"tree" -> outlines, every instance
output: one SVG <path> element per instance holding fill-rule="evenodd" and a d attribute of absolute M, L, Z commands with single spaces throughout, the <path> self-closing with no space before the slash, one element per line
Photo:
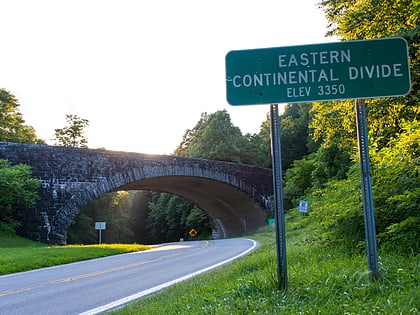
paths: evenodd
<path fill-rule="evenodd" d="M 404 36 L 409 43 L 410 67 L 412 78 L 412 90 L 409 95 L 399 98 L 382 98 L 367 100 L 367 120 L 369 127 L 369 141 L 376 150 L 386 147 L 389 141 L 402 131 L 402 127 L 406 121 L 411 121 L 420 116 L 419 100 L 420 48 L 419 2 L 410 0 L 386 0 L 382 1 L 372 0 L 351 1 L 347 0 L 322 0 L 320 5 L 324 10 L 330 23 L 330 34 L 341 36 L 344 40 L 369 39 L 393 36 Z M 354 101 L 331 101 L 333 102 L 314 103 L 312 110 L 313 119 L 310 126 L 314 140 L 322 142 L 319 161 L 327 162 L 319 165 L 316 171 L 330 178 L 344 178 L 356 150 L 357 142 Z M 339 176 L 329 176 L 335 174 Z"/>
<path fill-rule="evenodd" d="M 147 225 L 150 242 L 155 243 L 159 243 L 171 241 L 177 241 L 181 238 L 188 238 L 188 232 L 193 228 L 197 230 L 201 236 L 211 234 L 211 228 L 207 214 L 206 214 L 194 204 L 180 197 L 166 193 L 153 193 L 151 202 L 149 204 L 150 211 L 147 218 Z"/>
<path fill-rule="evenodd" d="M 313 104 L 305 103 L 299 104 L 288 104 L 285 109 L 282 115 L 280 115 L 280 127 L 281 131 L 280 133 L 281 143 L 282 167 L 286 170 L 292 165 L 293 161 L 298 160 L 307 155 L 316 148 L 316 146 L 310 137 L 309 126 L 311 115 L 310 110 Z"/>
<path fill-rule="evenodd" d="M 347 0 L 322 0 L 319 5 L 324 9 L 327 18 L 329 22 L 329 30 L 328 35 L 336 35 L 346 40 L 351 40 L 368 39 L 395 35 L 398 31 L 415 29 L 420 23 L 420 14 L 419 16 L 420 5 L 419 1 L 407 0 L 363 0 L 359 1 Z"/>
<path fill-rule="evenodd" d="M 252 158 L 254 159 L 254 163 L 247 162 L 247 164 L 250 164 L 261 167 L 271 168 L 272 161 L 271 156 L 270 128 L 270 118 L 268 113 L 266 116 L 266 120 L 261 124 L 259 133 L 252 135 L 249 134 L 245 135 L 250 145 L 252 154 Z"/>
<path fill-rule="evenodd" d="M 258 159 L 259 153 L 259 147 L 262 142 L 260 138 L 255 135 L 249 135 L 243 136 L 239 128 L 234 126 L 227 111 L 223 110 L 211 114 L 203 113 L 199 121 L 193 129 L 188 129 L 184 135 L 181 143 L 174 152 L 175 155 L 184 156 L 194 158 L 202 158 L 239 163 L 246 163 L 255 165 L 263 161 Z M 200 234 L 211 233 L 210 221 L 207 215 L 200 209 L 192 203 L 179 197 L 161 193 L 159 197 L 155 196 L 149 206 L 151 210 L 148 217 L 148 229 L 153 242 L 159 242 L 188 237 L 188 231 L 192 228 L 198 229 Z"/>
<path fill-rule="evenodd" d="M 86 208 L 82 208 L 79 213 L 73 220 L 71 225 L 67 233 L 67 244 L 92 244 L 97 243 L 98 237 L 96 232 L 94 228 L 95 222 L 93 218 L 86 212 Z"/>
<path fill-rule="evenodd" d="M 34 129 L 30 126 L 24 125 L 25 121 L 23 120 L 22 115 L 19 111 L 20 104 L 14 95 L 4 89 L 0 88 L 0 141 L 10 142 L 27 143 L 43 143 L 43 141 L 37 139 Z"/>
<path fill-rule="evenodd" d="M 190 147 L 196 142 L 199 137 L 199 132 L 203 129 L 205 124 L 208 119 L 208 114 L 206 113 L 202 113 L 200 119 L 197 123 L 193 129 L 187 129 L 179 146 L 175 149 L 174 154 L 180 156 L 188 156 L 189 154 Z"/>
<path fill-rule="evenodd" d="M 370 39 L 397 36 L 402 36 L 407 40 L 409 47 L 410 68 L 412 85 L 411 93 L 405 97 L 376 99 L 368 101 L 368 122 L 370 126 L 370 137 L 375 137 L 379 148 L 386 145 L 393 135 L 400 132 L 404 121 L 411 120 L 419 116 L 420 112 L 419 104 L 420 100 L 420 16 L 420 2 L 411 0 L 363 0 L 359 1 L 347 0 L 322 0 L 319 6 L 324 9 L 330 24 L 330 30 L 328 34 L 336 35 L 346 40 Z"/>
<path fill-rule="evenodd" d="M 241 149 L 246 145 L 246 141 L 238 127 L 233 126 L 229 115 L 225 109 L 209 115 L 203 113 L 201 118 L 193 130 L 188 130 L 184 136 L 183 141 L 179 147 L 175 150 L 175 154 L 190 157 L 194 157 L 205 158 L 215 160 L 226 161 L 242 163 L 242 153 Z"/>
<path fill-rule="evenodd" d="M 78 243 L 86 244 L 97 243 L 98 239 L 98 235 L 94 228 L 95 222 L 102 221 L 107 222 L 106 230 L 102 235 L 103 242 L 110 243 L 141 243 L 145 241 L 144 234 L 136 235 L 135 230 L 139 228 L 139 219 L 144 218 L 143 210 L 137 208 L 141 205 L 137 197 L 142 192 L 134 191 L 119 191 L 105 193 L 100 196 L 81 209 L 79 213 L 74 219 L 68 231 L 68 243 Z"/>
<path fill-rule="evenodd" d="M 70 147 L 79 147 L 86 148 L 88 142 L 84 135 L 84 131 L 85 127 L 89 125 L 89 120 L 83 119 L 76 115 L 66 114 L 66 120 L 69 126 L 62 128 L 55 129 L 55 137 L 54 139 L 58 145 Z"/>
<path fill-rule="evenodd" d="M 19 224 L 19 222 L 14 219 L 14 212 L 21 209 L 26 209 L 34 206 L 38 197 L 37 190 L 39 188 L 40 184 L 39 180 L 33 179 L 31 176 L 31 172 L 29 166 L 21 164 L 12 166 L 10 162 L 6 160 L 0 160 L 0 231 L 14 231 Z"/>
<path fill-rule="evenodd" d="M 411 0 L 362 0 L 358 1 L 344 0 L 322 0 L 319 6 L 324 9 L 330 24 L 329 34 L 338 35 L 344 40 L 368 39 L 397 36 L 403 36 L 408 41 L 412 86 L 411 93 L 404 97 L 375 99 L 367 101 L 368 118 L 372 177 L 378 237 L 380 241 L 394 242 L 392 248 L 403 248 L 409 252 L 419 252 L 419 201 L 420 191 L 419 180 L 420 166 L 418 162 L 419 150 L 419 129 L 418 118 L 420 114 L 420 26 L 420 2 Z M 313 186 L 309 197 L 312 201 L 314 219 L 319 219 L 329 231 L 349 244 L 353 241 L 358 241 L 364 238 L 361 204 L 359 172 L 357 158 L 354 153 L 356 146 L 356 138 L 353 102 L 330 102 L 313 105 L 314 118 L 312 124 L 314 138 L 323 142 L 316 159 L 320 162 L 312 172 L 313 178 L 325 176 L 329 181 L 317 186 Z M 346 163 L 353 156 L 353 165 Z"/>
<path fill-rule="evenodd" d="M 404 123 L 402 127 L 403 131 L 379 151 L 373 150 L 371 157 L 373 192 L 375 207 L 376 228 L 379 244 L 410 255 L 420 250 L 420 152 L 420 124 L 418 120 Z M 321 221 L 327 235 L 332 235 L 335 240 L 343 241 L 343 243 L 356 245 L 364 239 L 364 231 L 362 203 L 362 197 L 359 165 L 355 163 L 351 167 L 345 180 L 329 180 L 323 188 L 312 187 L 307 196 L 314 210 L 311 214 L 312 218 Z"/>
<path fill-rule="evenodd" d="M 258 166 L 260 167 L 271 168 L 271 154 L 270 131 L 268 130 L 267 136 L 263 133 L 266 131 L 262 129 L 265 127 L 263 122 L 259 134 L 251 134 L 247 133 L 244 137 L 246 141 L 246 148 L 242 150 L 242 163 L 247 164 Z"/>
<path fill-rule="evenodd" d="M 189 214 L 186 219 L 186 226 L 189 230 L 193 228 L 197 231 L 199 235 L 203 235 L 210 234 L 211 230 L 211 225 L 210 227 L 209 219 L 206 213 L 196 206 L 193 206 Z"/>
<path fill-rule="evenodd" d="M 420 248 L 420 144 L 420 122 L 416 120 L 402 124 L 402 132 L 396 137 L 389 142 L 387 146 L 378 151 L 374 151 L 371 158 L 373 166 L 373 172 L 372 176 L 373 184 L 373 189 L 376 205 L 376 221 L 379 238 L 383 240 L 392 241 L 399 245 L 399 249 L 403 249 L 409 252 L 418 252 Z"/>
<path fill-rule="evenodd" d="M 286 211 L 290 210 L 298 205 L 298 202 L 301 197 L 306 194 L 313 184 L 313 178 L 312 178 L 316 163 L 314 156 L 314 154 L 304 157 L 303 159 L 294 161 L 292 167 L 286 170 L 285 176 L 283 193 L 284 195 L 284 208 Z"/>

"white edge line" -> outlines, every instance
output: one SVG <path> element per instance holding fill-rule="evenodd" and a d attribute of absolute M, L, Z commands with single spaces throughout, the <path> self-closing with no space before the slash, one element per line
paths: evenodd
<path fill-rule="evenodd" d="M 113 309 L 130 302 L 141 298 L 151 294 L 155 293 L 168 287 L 181 282 L 192 278 L 203 273 L 204 273 L 228 263 L 245 255 L 252 251 L 258 246 L 257 242 L 251 239 L 246 239 L 253 243 L 252 247 L 249 248 L 243 252 L 231 258 L 195 272 L 173 280 L 151 288 L 134 294 L 107 304 L 87 311 L 79 314 L 80 315 L 93 315 Z"/>

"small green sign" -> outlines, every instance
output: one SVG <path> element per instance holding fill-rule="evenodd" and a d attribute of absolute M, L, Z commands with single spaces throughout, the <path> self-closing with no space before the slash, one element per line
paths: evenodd
<path fill-rule="evenodd" d="M 346 99 L 387 97 L 401 96 L 409 93 L 411 86 L 407 41 L 400 37 L 382 39 L 353 41 L 297 46 L 234 51 L 229 52 L 226 56 L 226 78 L 227 100 L 230 105 L 241 105 L 306 102 Z"/>

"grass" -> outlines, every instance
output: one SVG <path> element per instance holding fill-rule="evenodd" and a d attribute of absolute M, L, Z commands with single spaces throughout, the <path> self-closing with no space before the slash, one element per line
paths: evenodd
<path fill-rule="evenodd" d="M 288 291 L 277 290 L 277 262 L 275 251 L 275 236 L 273 230 L 264 230 L 251 236 L 262 244 L 258 250 L 250 255 L 217 270 L 169 288 L 159 293 L 133 303 L 111 313 L 115 314 L 234 314 L 418 314 L 420 310 L 420 261 L 418 255 L 406 256 L 395 255 L 391 252 L 380 252 L 379 257 L 382 277 L 378 280 L 372 281 L 367 272 L 367 259 L 364 252 L 355 252 L 344 247 L 334 247 L 324 244 L 322 236 L 315 225 L 308 224 L 308 220 L 295 215 L 287 215 L 287 251 L 289 286 Z"/>
<path fill-rule="evenodd" d="M 257 251 L 226 266 L 166 289 L 161 292 L 130 304 L 121 309 L 113 311 L 112 314 L 213 314 L 373 314 L 420 314 L 420 257 L 417 253 L 410 256 L 398 255 L 389 250 L 379 250 L 379 259 L 381 279 L 372 281 L 366 271 L 367 261 L 365 252 L 326 242 L 318 226 L 311 222 L 309 217 L 303 218 L 296 213 L 287 214 L 287 255 L 289 286 L 288 290 L 282 291 L 277 289 L 277 261 L 275 251 L 275 235 L 273 230 L 265 229 L 249 237 L 259 241 L 262 245 Z M 141 245 L 102 245 L 50 247 L 23 239 L 0 234 L 0 270 L 2 274 L 56 264 L 142 249 Z"/>
<path fill-rule="evenodd" d="M 0 234 L 0 275 L 2 275 L 56 265 L 89 259 L 148 249 L 150 248 L 149 246 L 134 244 L 112 244 L 88 245 L 49 246 L 12 235 L 8 234 Z"/>

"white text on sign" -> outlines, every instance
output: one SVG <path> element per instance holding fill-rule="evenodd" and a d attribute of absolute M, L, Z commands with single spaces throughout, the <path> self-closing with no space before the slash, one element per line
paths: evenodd
<path fill-rule="evenodd" d="M 411 82 L 408 58 L 408 44 L 402 37 L 395 38 L 329 43 L 310 45 L 254 49 L 229 52 L 226 56 L 226 82 L 227 100 L 232 105 L 270 104 L 284 102 L 288 103 L 365 98 L 402 96 L 408 94 L 411 88 Z"/>
<path fill-rule="evenodd" d="M 278 55 L 278 68 L 288 68 L 288 71 L 283 71 L 263 73 L 252 73 L 233 76 L 232 83 L 234 88 L 253 87 L 284 86 L 287 88 L 286 93 L 288 98 L 308 97 L 311 93 L 311 86 L 306 86 L 303 84 L 319 84 L 315 91 L 319 96 L 326 95 L 339 95 L 345 93 L 346 87 L 344 83 L 338 84 L 325 84 L 332 83 L 345 79 L 346 81 L 379 78 L 399 77 L 403 76 L 401 63 L 374 65 L 366 65 L 357 67 L 353 66 L 348 66 L 347 76 L 343 78 L 336 74 L 334 68 L 310 69 L 314 66 L 344 63 L 351 65 L 352 61 L 351 54 L 351 49 L 343 50 L 322 51 L 318 52 L 302 53 L 298 55 L 292 54 L 289 55 L 285 54 Z M 301 69 L 302 66 L 308 67 L 308 70 L 289 70 L 295 67 Z M 299 85 L 299 87 L 286 87 L 291 85 Z"/>

